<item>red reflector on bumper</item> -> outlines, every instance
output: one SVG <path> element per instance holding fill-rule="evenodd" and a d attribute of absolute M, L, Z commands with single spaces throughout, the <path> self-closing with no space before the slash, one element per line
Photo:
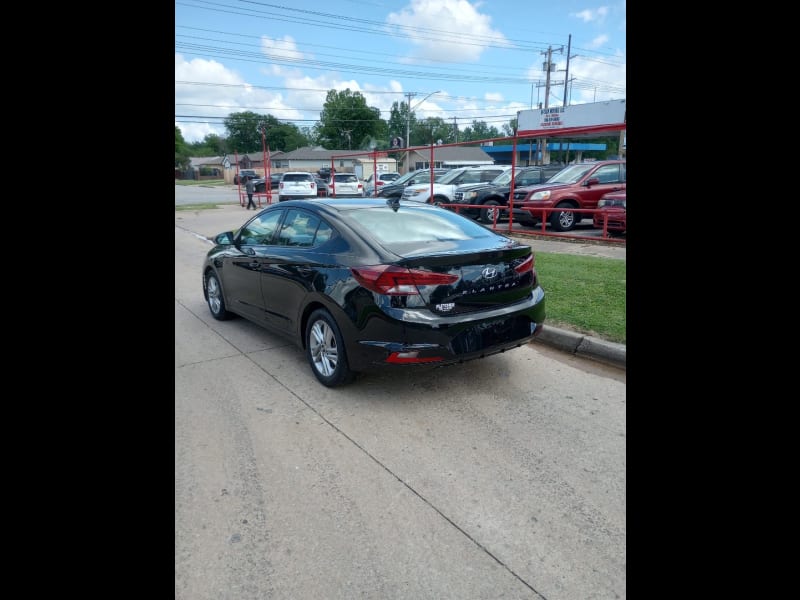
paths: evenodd
<path fill-rule="evenodd" d="M 442 361 L 442 357 L 432 357 L 418 358 L 418 352 L 392 352 L 386 360 L 386 362 L 396 364 L 425 363 Z"/>

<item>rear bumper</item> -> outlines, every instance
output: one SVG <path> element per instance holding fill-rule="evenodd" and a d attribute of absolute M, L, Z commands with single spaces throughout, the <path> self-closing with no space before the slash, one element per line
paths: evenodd
<path fill-rule="evenodd" d="M 445 318 L 423 310 L 383 309 L 384 314 L 374 320 L 361 331 L 353 332 L 358 341 L 348 349 L 350 365 L 356 371 L 387 367 L 442 366 L 486 357 L 525 345 L 541 332 L 545 318 L 545 294 L 541 287 L 536 287 L 530 297 L 512 306 L 481 313 L 480 317 L 471 317 L 468 313 Z"/>

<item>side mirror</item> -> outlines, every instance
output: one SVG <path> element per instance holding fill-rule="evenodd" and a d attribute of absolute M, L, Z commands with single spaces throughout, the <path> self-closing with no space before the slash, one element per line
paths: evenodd
<path fill-rule="evenodd" d="M 217 235 L 213 239 L 214 243 L 218 245 L 234 245 L 234 236 L 232 231 L 227 231 Z"/>
<path fill-rule="evenodd" d="M 592 185 L 596 185 L 600 183 L 600 182 L 599 178 L 595 177 L 594 177 L 587 180 L 584 185 L 588 187 Z"/>

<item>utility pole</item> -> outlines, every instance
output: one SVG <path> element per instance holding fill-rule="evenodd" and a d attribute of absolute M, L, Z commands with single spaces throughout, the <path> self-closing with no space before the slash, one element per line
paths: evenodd
<path fill-rule="evenodd" d="M 550 86 L 550 74 L 553 69 L 552 58 L 553 48 L 550 46 L 547 51 L 547 59 L 542 68 L 546 71 L 546 78 L 544 108 L 547 109 L 549 104 Z M 547 152 L 547 138 L 541 138 L 541 152 L 542 156 L 541 160 L 541 164 L 549 164 L 549 155 Z M 563 50 L 563 46 L 557 50 L 560 54 Z M 543 51 L 541 54 L 545 54 Z"/>
<path fill-rule="evenodd" d="M 455 143 L 458 143 L 458 133 L 457 118 L 455 117 L 453 117 L 454 125 Z"/>
<path fill-rule="evenodd" d="M 567 105 L 567 83 L 569 79 L 569 63 L 570 57 L 571 37 L 570 33 L 568 38 L 567 57 L 565 74 L 564 95 L 564 99 L 562 104 L 565 108 Z"/>
<path fill-rule="evenodd" d="M 406 143 L 406 148 L 410 148 L 410 122 L 412 109 L 411 104 L 411 99 L 418 94 L 414 92 L 408 92 L 406 95 L 408 96 L 407 111 L 407 120 Z M 422 104 L 426 100 L 433 95 L 440 93 L 440 91 L 436 91 L 429 94 L 412 108 L 415 108 Z M 410 165 L 407 165 L 406 172 L 408 172 Z M 407 158 L 409 155 L 407 150 L 405 154 Z"/>

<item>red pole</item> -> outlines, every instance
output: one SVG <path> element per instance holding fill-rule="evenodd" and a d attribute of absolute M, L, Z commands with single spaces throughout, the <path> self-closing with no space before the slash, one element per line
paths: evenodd
<path fill-rule="evenodd" d="M 267 198 L 267 203 L 271 205 L 271 160 L 269 147 L 267 144 L 267 174 L 266 178 L 267 182 L 266 186 Z"/>
<path fill-rule="evenodd" d="M 377 197 L 378 188 L 377 183 L 377 151 L 374 149 L 372 159 L 373 157 L 373 197 Z"/>
<path fill-rule="evenodd" d="M 430 184 L 431 188 L 430 197 L 430 203 L 433 204 L 433 191 L 435 179 L 434 176 L 434 148 L 433 143 L 431 140 L 430 153 L 430 159 L 429 163 L 430 171 Z"/>
<path fill-rule="evenodd" d="M 240 206 L 244 206 L 241 190 L 241 179 L 239 176 L 239 166 L 238 151 L 235 151 L 236 165 L 236 175 L 238 190 L 240 201 Z"/>
<path fill-rule="evenodd" d="M 261 129 L 262 137 L 262 151 L 263 157 L 262 161 L 264 165 L 265 173 L 265 189 L 271 189 L 271 182 L 269 179 L 269 174 L 267 170 L 267 163 L 265 141 L 265 133 L 266 125 L 262 125 Z M 258 202 L 259 207 L 261 207 L 261 200 L 259 195 Z"/>
<path fill-rule="evenodd" d="M 513 141 L 512 166 L 512 176 L 507 205 L 509 211 L 508 232 L 512 231 L 513 227 L 513 196 L 515 188 L 514 185 L 515 173 L 517 158 L 517 142 L 516 131 Z M 497 211 L 496 216 L 499 216 L 500 211 Z"/>

